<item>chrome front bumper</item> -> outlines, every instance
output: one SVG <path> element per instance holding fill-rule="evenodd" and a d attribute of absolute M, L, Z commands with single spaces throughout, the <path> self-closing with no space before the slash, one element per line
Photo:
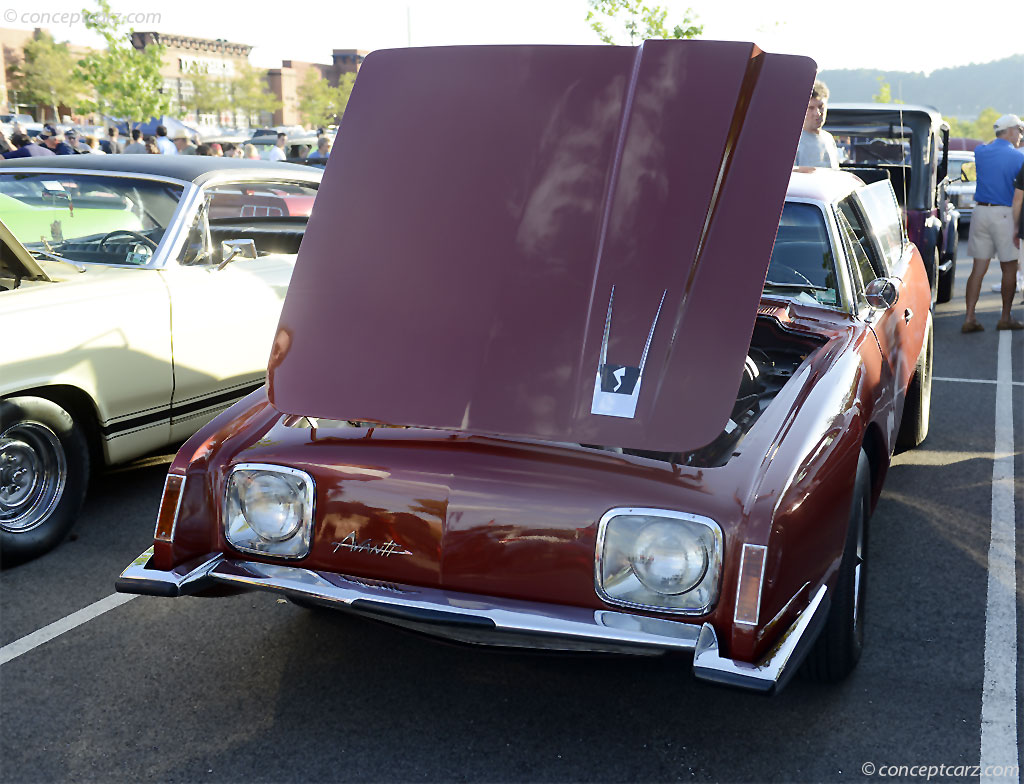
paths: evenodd
<path fill-rule="evenodd" d="M 436 636 L 469 643 L 538 649 L 656 655 L 674 651 L 694 652 L 694 674 L 700 679 L 766 693 L 777 692 L 794 673 L 827 614 L 828 598 L 822 585 L 806 609 L 767 656 L 757 666 L 721 657 L 714 627 L 618 612 L 498 598 L 356 578 L 293 567 L 241 560 L 214 553 L 166 572 L 147 568 L 154 549 L 148 549 L 124 571 L 115 586 L 120 592 L 170 597 L 194 594 L 224 584 L 239 588 L 276 592 L 305 601 L 339 609 Z"/>

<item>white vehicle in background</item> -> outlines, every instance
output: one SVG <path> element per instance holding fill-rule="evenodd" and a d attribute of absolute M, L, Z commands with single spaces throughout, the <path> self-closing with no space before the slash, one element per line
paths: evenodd
<path fill-rule="evenodd" d="M 5 161 L 0 171 L 0 351 L 0 557 L 5 565 L 34 557 L 57 545 L 74 525 L 92 469 L 123 462 L 181 441 L 241 397 L 262 385 L 280 310 L 321 177 L 321 169 L 199 156 L 95 155 L 33 158 Z"/>
<path fill-rule="evenodd" d="M 948 174 L 950 182 L 946 189 L 950 199 L 960 214 L 959 224 L 961 228 L 966 227 L 970 222 L 973 210 L 976 205 L 975 198 L 976 182 L 974 181 L 973 166 L 975 160 L 973 151 L 950 150 Z M 966 171 L 963 167 L 970 163 Z"/>

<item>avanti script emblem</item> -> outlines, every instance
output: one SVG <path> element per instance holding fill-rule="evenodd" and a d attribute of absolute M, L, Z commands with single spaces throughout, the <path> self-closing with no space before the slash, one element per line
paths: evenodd
<path fill-rule="evenodd" d="M 394 555 L 410 555 L 413 554 L 391 539 L 379 545 L 371 539 L 366 539 L 360 543 L 357 539 L 354 530 L 341 540 L 333 542 L 335 554 L 341 547 L 354 551 L 360 551 L 387 557 Z"/>

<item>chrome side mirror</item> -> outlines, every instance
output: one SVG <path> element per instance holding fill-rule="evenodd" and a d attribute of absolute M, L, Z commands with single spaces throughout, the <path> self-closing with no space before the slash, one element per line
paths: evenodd
<path fill-rule="evenodd" d="M 258 256 L 253 239 L 236 239 L 234 240 L 228 240 L 221 243 L 221 250 L 222 260 L 216 269 L 222 270 L 232 261 L 237 257 L 249 259 L 254 259 Z"/>
<path fill-rule="evenodd" d="M 899 288 L 891 278 L 876 278 L 866 285 L 865 296 L 870 307 L 877 310 L 888 310 L 895 305 L 899 297 Z"/>

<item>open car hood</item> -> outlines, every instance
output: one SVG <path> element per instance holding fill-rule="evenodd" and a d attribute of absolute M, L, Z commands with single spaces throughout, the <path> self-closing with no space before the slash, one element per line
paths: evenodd
<path fill-rule="evenodd" d="M 8 277 L 19 279 L 46 281 L 51 280 L 32 257 L 24 246 L 0 219 L 0 277 Z"/>
<path fill-rule="evenodd" d="M 376 51 L 367 57 L 357 80 L 306 231 L 271 355 L 268 392 L 273 406 L 286 413 L 665 451 L 689 450 L 711 441 L 723 428 L 733 408 L 816 65 L 808 58 L 766 54 L 750 43 L 652 40 L 639 47 L 493 46 Z"/>

